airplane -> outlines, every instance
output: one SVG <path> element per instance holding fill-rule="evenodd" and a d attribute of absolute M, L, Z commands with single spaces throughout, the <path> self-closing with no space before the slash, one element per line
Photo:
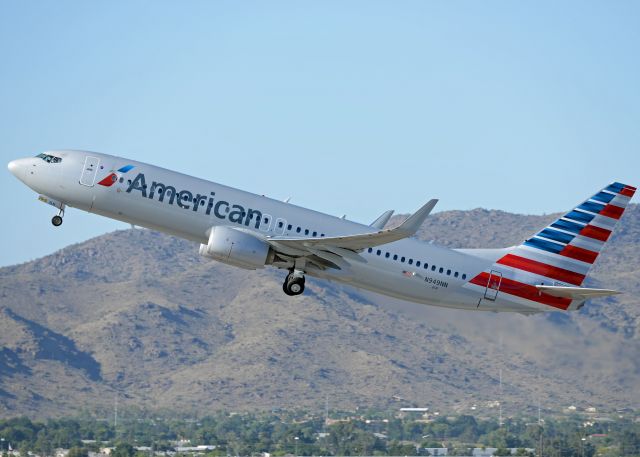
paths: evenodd
<path fill-rule="evenodd" d="M 587 299 L 617 294 L 615 290 L 583 287 L 585 277 L 636 191 L 635 187 L 616 182 L 608 185 L 549 225 L 517 245 L 502 249 L 451 249 L 412 238 L 438 202 L 433 198 L 395 228 L 385 228 L 394 211 L 388 210 L 367 226 L 291 204 L 137 161 L 100 153 L 76 150 L 52 150 L 33 157 L 14 160 L 7 165 L 10 172 L 39 195 L 38 199 L 58 209 L 51 221 L 54 226 L 61 226 L 67 206 L 155 230 L 200 243 L 199 251 L 204 257 L 249 270 L 271 266 L 288 271 L 283 283 L 283 292 L 291 297 L 304 293 L 306 275 L 335 281 L 396 298 L 422 304 L 471 310 L 532 314 L 549 311 L 573 311 L 581 308 Z"/>

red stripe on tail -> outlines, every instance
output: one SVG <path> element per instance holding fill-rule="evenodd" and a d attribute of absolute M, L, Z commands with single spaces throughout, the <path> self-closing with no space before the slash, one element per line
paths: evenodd
<path fill-rule="evenodd" d="M 633 197 L 634 194 L 636 190 L 636 188 L 631 186 L 625 186 L 620 192 L 620 194 L 624 196 Z"/>
<path fill-rule="evenodd" d="M 571 258 L 592 264 L 598 256 L 597 252 L 590 251 L 576 246 L 571 245 L 567 245 L 559 254 L 563 256 Z"/>
<path fill-rule="evenodd" d="M 586 225 L 579 233 L 579 235 L 589 237 L 601 241 L 606 242 L 611 234 L 611 231 L 606 229 L 591 225 Z"/>
<path fill-rule="evenodd" d="M 539 275 L 576 285 L 580 285 L 586 276 L 581 274 L 565 269 L 515 255 L 511 254 L 508 254 L 496 262 L 498 263 Z"/>
<path fill-rule="evenodd" d="M 607 204 L 604 209 L 600 211 L 599 215 L 606 216 L 615 219 L 619 219 L 623 213 L 625 209 L 618 206 L 610 204 Z"/>

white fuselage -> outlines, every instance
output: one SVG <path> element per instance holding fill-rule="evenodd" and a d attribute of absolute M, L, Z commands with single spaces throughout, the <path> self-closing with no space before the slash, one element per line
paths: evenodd
<path fill-rule="evenodd" d="M 79 151 L 53 151 L 61 159 L 61 163 L 49 163 L 37 158 L 19 159 L 10 165 L 11 171 L 33 190 L 65 205 L 136 225 L 160 231 L 206 245 L 211 227 L 223 225 L 255 232 L 263 236 L 276 235 L 298 237 L 334 236 L 375 232 L 371 227 L 280 201 L 140 162 L 99 153 Z M 348 268 L 318 268 L 311 265 L 305 270 L 308 275 L 333 280 L 401 299 L 430 305 L 477 310 L 536 312 L 539 308 L 510 299 L 509 295 L 499 294 L 493 299 L 487 299 L 482 288 L 465 286 L 469 280 L 492 265 L 505 250 L 458 250 L 446 248 L 412 238 L 370 248 L 360 254 L 367 262 L 352 262 Z M 97 184 L 111 173 L 130 165 L 131 171 L 116 173 L 113 184 L 108 186 Z M 262 216 L 248 220 L 251 209 Z"/>

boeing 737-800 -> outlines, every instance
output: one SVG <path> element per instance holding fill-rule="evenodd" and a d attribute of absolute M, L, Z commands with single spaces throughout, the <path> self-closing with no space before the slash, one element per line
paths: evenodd
<path fill-rule="evenodd" d="M 613 290 L 582 287 L 582 283 L 635 191 L 634 187 L 616 182 L 608 185 L 575 208 L 519 245 L 503 249 L 450 249 L 412 238 L 437 203 L 435 199 L 428 202 L 396 228 L 384 229 L 393 212 L 388 210 L 368 226 L 140 162 L 99 153 L 71 150 L 57 150 L 10 162 L 8 168 L 15 176 L 40 195 L 38 199 L 58 209 L 51 223 L 60 226 L 67 206 L 163 232 L 200 243 L 200 253 L 206 257 L 245 269 L 258 269 L 269 265 L 289 271 L 283 283 L 283 291 L 290 297 L 304 292 L 306 275 L 333 280 L 401 299 L 424 304 L 473 310 L 510 311 L 528 314 L 553 310 L 577 310 L 590 298 L 616 294 Z"/>

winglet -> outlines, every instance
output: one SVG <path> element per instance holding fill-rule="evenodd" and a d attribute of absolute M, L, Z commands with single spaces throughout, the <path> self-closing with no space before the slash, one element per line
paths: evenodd
<path fill-rule="evenodd" d="M 397 230 L 408 234 L 407 236 L 414 235 L 418 230 L 427 217 L 436 205 L 438 203 L 438 199 L 432 199 L 415 212 L 398 227 L 397 226 Z"/>
<path fill-rule="evenodd" d="M 388 222 L 393 214 L 394 214 L 394 210 L 387 210 L 375 220 L 370 224 L 370 227 L 380 230 L 382 230 Z"/>

